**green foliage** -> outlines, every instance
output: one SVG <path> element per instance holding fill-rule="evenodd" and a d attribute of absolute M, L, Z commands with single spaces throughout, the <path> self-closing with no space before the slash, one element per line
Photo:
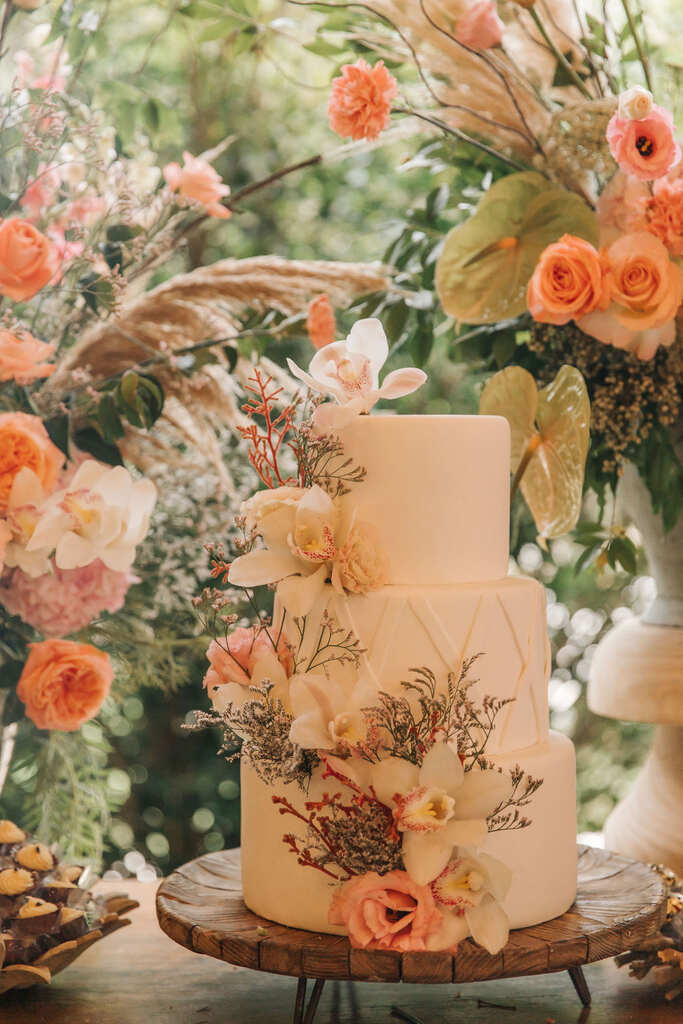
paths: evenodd
<path fill-rule="evenodd" d="M 24 730 L 19 740 L 5 799 L 12 803 L 19 796 L 21 805 L 20 819 L 23 826 L 47 843 L 59 842 L 64 856 L 79 862 L 86 860 L 101 865 L 111 808 L 120 805 L 120 794 L 108 784 L 111 772 L 107 764 L 110 746 L 101 727 L 93 723 L 88 723 L 77 732 L 71 733 L 56 732 L 35 734 L 35 730 Z"/>

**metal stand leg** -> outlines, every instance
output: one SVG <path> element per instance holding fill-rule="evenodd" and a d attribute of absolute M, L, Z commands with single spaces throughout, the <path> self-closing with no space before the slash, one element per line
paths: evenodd
<path fill-rule="evenodd" d="M 306 1007 L 306 997 L 307 979 L 301 976 L 298 981 L 294 1013 L 293 1024 L 313 1024 L 322 993 L 325 983 L 323 979 L 316 980 L 309 1000 L 308 1007 Z"/>
<path fill-rule="evenodd" d="M 580 966 L 568 968 L 568 972 L 575 989 L 584 1007 L 590 1006 L 591 1002 L 591 997 L 588 985 L 582 969 Z"/>

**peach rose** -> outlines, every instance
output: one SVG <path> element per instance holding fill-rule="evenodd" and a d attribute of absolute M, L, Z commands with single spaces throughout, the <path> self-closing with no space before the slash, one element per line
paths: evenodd
<path fill-rule="evenodd" d="M 387 563 L 382 551 L 379 535 L 369 524 L 361 522 L 353 526 L 346 541 L 337 554 L 332 571 L 332 584 L 338 592 L 364 593 L 378 589 L 385 584 L 388 573 Z"/>
<path fill-rule="evenodd" d="M 210 690 L 213 686 L 236 683 L 247 687 L 252 684 L 252 678 L 257 663 L 266 656 L 275 653 L 271 642 L 265 629 L 258 631 L 253 627 L 238 627 L 223 642 L 212 641 L 206 653 L 211 665 L 204 678 L 204 686 Z M 281 636 L 277 651 L 277 657 L 287 676 L 291 675 L 293 668 L 291 649 Z M 226 643 L 230 653 L 225 649 Z"/>
<path fill-rule="evenodd" d="M 56 639 L 52 639 L 30 645 L 31 649 L 18 683 L 17 695 L 26 706 L 26 714 L 39 729 L 74 731 L 96 715 L 110 691 L 113 673 L 109 656 L 91 645 Z"/>
<path fill-rule="evenodd" d="M 441 928 L 442 917 L 429 887 L 417 885 L 403 870 L 394 870 L 383 876 L 373 872 L 354 877 L 335 892 L 329 912 L 329 923 L 346 927 L 351 945 L 358 948 L 394 949 L 400 951 L 423 951 L 427 949 L 427 940 Z"/>
<path fill-rule="evenodd" d="M 178 192 L 181 196 L 204 205 L 208 215 L 224 219 L 231 217 L 231 212 L 219 201 L 230 193 L 230 187 L 224 184 L 220 176 L 208 162 L 185 151 L 183 155 L 184 163 L 183 168 L 176 162 L 166 165 L 163 169 L 164 178 L 172 191 Z"/>
<path fill-rule="evenodd" d="M 651 233 L 644 231 L 626 235 L 611 245 L 607 251 L 611 297 L 618 307 L 617 318 L 625 327 L 635 330 L 645 330 L 662 326 L 674 318 L 683 298 L 683 274 L 678 266 L 670 260 L 668 252 L 663 243 Z"/>
<path fill-rule="evenodd" d="M 335 341 L 336 325 L 334 311 L 327 294 L 323 293 L 315 297 L 309 304 L 306 325 L 311 342 L 317 350 Z"/>
<path fill-rule="evenodd" d="M 638 119 L 623 118 L 618 111 L 613 115 L 607 126 L 606 137 L 613 157 L 623 171 L 645 181 L 653 180 L 664 176 L 681 158 L 681 149 L 675 139 L 673 118 L 670 112 L 655 104 L 648 116 Z"/>
<path fill-rule="evenodd" d="M 618 98 L 618 113 L 621 118 L 638 120 L 649 116 L 653 109 L 654 105 L 653 98 L 651 92 L 641 86 L 635 86 L 620 94 Z"/>
<path fill-rule="evenodd" d="M 4 510 L 7 506 L 14 479 L 23 468 L 30 468 L 37 477 L 46 493 L 52 492 L 56 484 L 59 470 L 64 462 L 64 455 L 51 441 L 42 422 L 38 417 L 20 412 L 0 413 L 0 511 Z"/>
<path fill-rule="evenodd" d="M 57 260 L 53 244 L 28 221 L 13 217 L 0 222 L 0 294 L 17 302 L 23 301 L 32 297 L 48 283 L 57 270 Z"/>
<path fill-rule="evenodd" d="M 54 371 L 56 366 L 42 361 L 50 358 L 55 350 L 55 346 L 38 340 L 26 332 L 19 337 L 6 330 L 0 329 L 0 382 L 15 380 L 23 386 L 37 379 L 49 377 Z"/>
<path fill-rule="evenodd" d="M 502 38 L 504 27 L 503 23 L 498 15 L 496 3 L 491 0 L 477 0 L 456 23 L 455 30 L 455 39 L 463 45 L 476 50 L 482 50 L 498 46 Z"/>
<path fill-rule="evenodd" d="M 609 304 L 609 294 L 599 253 L 589 242 L 571 235 L 563 235 L 559 241 L 548 246 L 541 255 L 527 289 L 527 304 L 534 319 L 540 322 L 561 325 Z"/>
<path fill-rule="evenodd" d="M 646 208 L 651 195 L 649 187 L 646 183 L 618 169 L 600 195 L 596 208 L 600 229 L 600 246 L 609 246 L 625 233 L 644 230 L 646 225 Z"/>
<path fill-rule="evenodd" d="M 373 67 L 360 57 L 354 64 L 342 65 L 342 75 L 334 79 L 328 103 L 328 120 L 331 129 L 344 138 L 374 140 L 390 124 L 391 104 L 398 91 L 397 82 L 380 59 Z"/>

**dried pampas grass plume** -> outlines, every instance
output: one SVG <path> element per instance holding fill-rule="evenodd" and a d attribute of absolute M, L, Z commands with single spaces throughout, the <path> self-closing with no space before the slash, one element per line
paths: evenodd
<path fill-rule="evenodd" d="M 219 433 L 245 421 L 239 407 L 240 387 L 253 371 L 252 363 L 240 357 L 231 373 L 220 347 L 213 349 L 218 361 L 206 364 L 187 377 L 174 366 L 173 352 L 213 339 L 229 339 L 239 333 L 238 315 L 247 308 L 263 311 L 273 309 L 287 316 L 305 312 L 312 297 L 326 291 L 334 305 L 343 307 L 360 294 L 387 289 L 389 283 L 385 268 L 378 265 L 319 261 L 290 261 L 270 255 L 239 260 L 227 259 L 172 278 L 131 302 L 115 317 L 88 330 L 62 360 L 45 391 L 53 398 L 72 387 L 74 370 L 86 370 L 95 383 L 149 360 L 161 357 L 150 369 L 165 388 L 166 402 L 162 419 L 152 435 L 130 428 L 121 445 L 123 455 L 146 472 L 160 465 L 159 444 L 165 442 L 169 462 L 177 463 L 180 457 L 177 440 L 190 445 L 193 464 L 200 454 L 211 464 L 225 490 L 234 494 L 234 484 L 222 459 Z M 291 389 L 293 384 L 281 369 L 266 361 L 265 369 Z"/>

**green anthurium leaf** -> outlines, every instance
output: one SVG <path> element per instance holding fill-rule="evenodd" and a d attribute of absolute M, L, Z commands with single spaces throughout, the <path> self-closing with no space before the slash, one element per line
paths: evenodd
<path fill-rule="evenodd" d="M 576 368 L 564 364 L 553 381 L 539 392 L 532 375 L 520 367 L 509 367 L 495 375 L 487 382 L 480 399 L 480 413 L 501 415 L 508 419 L 512 436 L 511 469 L 534 519 L 539 535 L 544 538 L 555 538 L 572 530 L 578 521 L 581 505 L 585 467 L 590 435 L 590 404 L 584 379 Z"/>
<path fill-rule="evenodd" d="M 518 315 L 526 310 L 526 289 L 541 252 L 567 232 L 597 244 L 598 228 L 595 214 L 579 196 L 552 184 L 537 172 L 522 172 L 508 176 L 495 183 L 484 197 L 472 217 L 448 234 L 436 267 L 436 285 L 441 303 L 446 313 L 466 323 L 485 324 Z"/>

